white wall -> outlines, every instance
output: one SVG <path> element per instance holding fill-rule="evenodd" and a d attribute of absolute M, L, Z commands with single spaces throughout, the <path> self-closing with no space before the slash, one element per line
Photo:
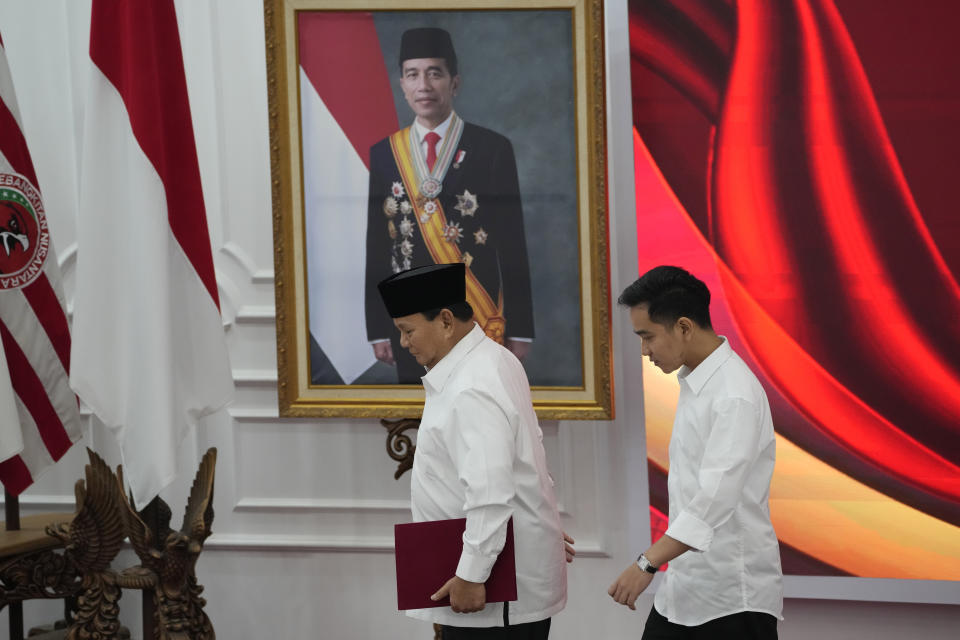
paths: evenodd
<path fill-rule="evenodd" d="M 385 453 L 385 430 L 374 420 L 280 420 L 277 416 L 271 207 L 262 1 L 258 0 L 181 0 L 178 6 L 206 203 L 237 391 L 233 407 L 209 419 L 196 440 L 183 447 L 188 469 L 166 494 L 177 524 L 199 454 L 209 446 L 219 447 L 214 532 L 196 568 L 208 601 L 207 609 L 221 638 L 308 637 L 351 639 L 433 637 L 428 627 L 396 613 L 391 525 L 408 518 L 409 477 L 393 480 L 394 464 Z M 615 311 L 613 328 L 618 419 L 612 422 L 545 422 L 545 445 L 562 504 L 564 526 L 578 541 L 581 556 L 571 568 L 569 608 L 555 619 L 553 638 L 638 638 L 651 600 L 643 595 L 636 614 L 610 603 L 605 588 L 649 540 L 638 343 L 632 339 L 623 314 Z M 79 133 L 84 98 L 89 1 L 57 0 L 34 2 L 0 1 L 0 23 L 55 242 L 64 270 L 68 298 L 72 295 Z M 625 1 L 608 6 L 609 164 L 613 293 L 637 277 L 630 127 L 629 58 Z M 922 620 L 925 638 L 954 638 L 960 625 L 960 608 L 940 605 L 881 604 L 843 601 L 788 600 L 781 630 L 782 638 L 900 638 Z M 82 473 L 85 451 L 77 446 L 21 499 L 24 513 L 72 506 L 72 484 Z M 51 620 L 60 610 L 59 604 L 29 602 L 25 608 L 28 626 Z M 124 620 L 139 638 L 139 594 L 127 592 L 121 602 Z M 115 464 L 118 457 L 108 435 L 90 424 L 87 439 Z M 122 552 L 118 567 L 134 563 L 130 550 Z M 0 638 L 6 631 L 6 612 L 0 615 Z"/>

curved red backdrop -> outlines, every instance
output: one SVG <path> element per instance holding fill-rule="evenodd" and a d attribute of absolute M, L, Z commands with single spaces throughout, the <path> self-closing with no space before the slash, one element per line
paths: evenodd
<path fill-rule="evenodd" d="M 779 436 L 778 463 L 770 504 L 788 573 L 960 579 L 960 219 L 951 189 L 960 168 L 954 152 L 960 142 L 960 60 L 950 27 L 960 20 L 960 5 L 950 0 L 871 2 L 864 0 L 644 0 L 630 3 L 630 20 L 640 271 L 662 263 L 684 265 L 712 286 L 714 323 L 754 370 L 767 388 Z M 662 528 L 666 465 L 660 446 L 668 436 L 672 388 L 648 369 L 647 394 L 654 528 Z M 901 552 L 918 559 L 904 571 L 883 561 L 883 554 Z M 851 539 L 877 549 L 849 554 Z"/>

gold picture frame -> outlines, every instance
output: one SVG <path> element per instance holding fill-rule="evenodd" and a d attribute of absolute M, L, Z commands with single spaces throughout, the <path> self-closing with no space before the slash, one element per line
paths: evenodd
<path fill-rule="evenodd" d="M 418 21 L 450 29 L 457 47 L 465 82 L 486 77 L 488 84 L 474 90 L 465 107 L 480 115 L 507 114 L 491 124 L 513 131 L 526 237 L 529 253 L 532 317 L 537 328 L 526 365 L 536 411 L 541 419 L 611 419 L 613 415 L 606 156 L 603 0 L 363 0 L 264 0 L 274 236 L 279 414 L 286 417 L 419 417 L 423 404 L 422 386 L 389 382 L 389 366 L 376 362 L 359 377 L 360 361 L 347 377 L 333 354 L 345 348 L 338 336 L 357 354 L 370 344 L 357 346 L 354 328 L 366 320 L 352 317 L 365 294 L 362 287 L 335 288 L 360 277 L 351 265 L 368 245 L 347 243 L 359 227 L 374 227 L 342 212 L 373 201 L 373 194 L 357 193 L 344 205 L 321 185 L 365 158 L 368 142 L 337 157 L 360 112 L 371 107 L 367 85 L 351 86 L 363 61 L 334 44 L 344 29 L 333 29 L 329 42 L 303 26 L 339 20 L 371 20 L 383 50 L 365 50 L 390 70 L 396 62 L 397 30 Z M 303 65 L 315 65 L 317 47 L 331 47 L 322 64 L 343 79 L 330 94 L 336 101 L 353 100 L 355 107 L 322 107 L 316 116 L 312 88 L 318 86 Z M 315 265 L 334 259 L 325 247 L 349 244 L 342 267 L 328 274 Z M 412 120 L 390 75 L 398 123 Z M 316 133 L 328 120 L 343 130 L 345 138 L 328 139 Z M 336 185 L 348 191 L 351 178 L 348 171 Z M 543 150 L 554 143 L 569 151 L 567 155 Z M 333 320 L 346 323 L 342 335 L 332 326 Z M 337 231 L 344 224 L 351 225 L 351 235 Z M 383 373 L 387 383 L 368 383 Z M 524 191 L 525 183 L 543 185 Z"/>

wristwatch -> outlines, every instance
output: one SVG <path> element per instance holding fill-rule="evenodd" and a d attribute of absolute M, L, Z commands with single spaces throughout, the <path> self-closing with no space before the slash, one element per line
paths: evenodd
<path fill-rule="evenodd" d="M 656 574 L 659 568 L 651 564 L 644 554 L 641 554 L 636 561 L 639 568 L 642 570 L 652 574 Z"/>

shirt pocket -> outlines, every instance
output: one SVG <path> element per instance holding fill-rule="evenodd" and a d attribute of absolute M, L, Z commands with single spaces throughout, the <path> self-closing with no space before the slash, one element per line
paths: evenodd
<path fill-rule="evenodd" d="M 443 445 L 438 428 L 425 428 L 418 432 L 415 456 L 415 464 L 419 472 L 427 476 L 438 479 L 443 477 L 446 468 L 450 467 L 448 455 Z"/>
<path fill-rule="evenodd" d="M 682 464 L 687 469 L 697 469 L 703 455 L 703 435 L 697 431 L 697 417 L 691 407 L 678 408 L 670 443 L 669 450 L 671 466 L 676 463 Z"/>

